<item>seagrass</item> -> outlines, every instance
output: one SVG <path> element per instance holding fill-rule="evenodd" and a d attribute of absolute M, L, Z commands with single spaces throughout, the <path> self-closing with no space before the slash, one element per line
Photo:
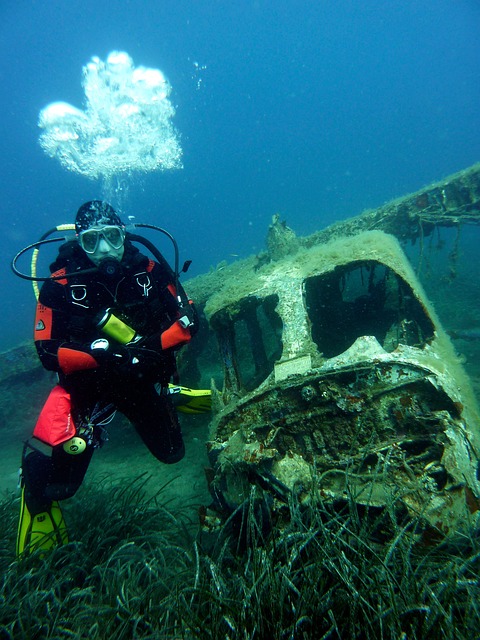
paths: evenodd
<path fill-rule="evenodd" d="M 305 508 L 293 499 L 284 507 L 290 511 L 288 526 L 272 535 L 265 526 L 263 511 L 257 508 L 255 491 L 236 522 L 231 518 L 216 538 L 206 538 L 195 527 L 193 505 L 179 506 L 162 504 L 162 488 L 154 496 L 147 489 L 146 475 L 132 481 L 106 482 L 82 493 L 65 511 L 73 541 L 42 557 L 37 554 L 17 562 L 13 556 L 18 499 L 7 497 L 0 502 L 1 527 L 0 558 L 1 573 L 0 638 L 79 638 L 123 640 L 129 638 L 269 639 L 346 638 L 372 639 L 470 639 L 476 636 L 480 627 L 480 546 L 477 531 L 442 544 L 419 545 L 413 523 L 398 523 L 395 509 L 360 513 L 353 496 L 335 510 L 320 503 Z M 388 540 L 378 535 L 388 527 Z"/>

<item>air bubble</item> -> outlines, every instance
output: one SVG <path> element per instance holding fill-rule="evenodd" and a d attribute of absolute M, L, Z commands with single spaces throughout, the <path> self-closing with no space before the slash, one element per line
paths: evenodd
<path fill-rule="evenodd" d="M 175 110 L 169 98 L 171 86 L 160 70 L 140 66 L 135 68 L 132 58 L 125 52 L 112 51 L 105 62 L 95 56 L 83 68 L 83 86 L 85 93 L 85 109 L 81 110 L 65 102 L 54 102 L 45 107 L 39 114 L 39 125 L 42 130 L 39 141 L 46 154 L 58 160 L 64 168 L 92 179 L 102 178 L 108 180 L 114 176 L 136 172 L 162 171 L 181 168 L 182 151 L 177 132 L 172 123 Z"/>

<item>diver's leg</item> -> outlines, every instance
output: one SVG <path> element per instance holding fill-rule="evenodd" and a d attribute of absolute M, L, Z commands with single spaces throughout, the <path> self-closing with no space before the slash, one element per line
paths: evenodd
<path fill-rule="evenodd" d="M 132 423 L 150 452 L 160 461 L 171 465 L 181 460 L 185 454 L 185 448 L 180 425 L 176 411 L 170 399 L 165 395 L 159 395 L 152 384 L 141 384 L 129 389 L 128 394 L 116 400 L 116 406 Z"/>
<path fill-rule="evenodd" d="M 37 445 L 30 442 L 25 445 L 22 463 L 22 487 L 21 510 L 17 541 L 17 555 L 40 548 L 46 550 L 68 541 L 66 528 L 58 501 L 72 497 L 81 485 L 93 453 L 93 447 L 87 446 L 80 455 L 71 455 L 64 450 L 62 444 L 52 448 L 41 443 Z"/>
<path fill-rule="evenodd" d="M 34 437 L 25 445 L 22 458 L 22 487 L 21 510 L 17 540 L 17 555 L 38 548 L 48 549 L 67 540 L 66 530 L 58 501 L 73 496 L 79 487 L 84 477 L 93 453 L 93 446 L 87 444 L 79 455 L 72 455 L 79 450 L 68 446 L 64 439 L 75 436 L 75 428 L 72 418 L 72 407 L 70 395 L 62 386 L 57 385 L 50 394 L 41 412 L 34 430 Z"/>
<path fill-rule="evenodd" d="M 87 445 L 82 453 L 75 455 L 70 454 L 65 451 L 62 444 L 52 448 L 50 456 L 34 448 L 23 457 L 22 472 L 25 485 L 28 489 L 29 503 L 33 506 L 44 506 L 54 500 L 63 500 L 72 497 L 80 486 L 84 478 L 93 453 L 93 447 Z"/>

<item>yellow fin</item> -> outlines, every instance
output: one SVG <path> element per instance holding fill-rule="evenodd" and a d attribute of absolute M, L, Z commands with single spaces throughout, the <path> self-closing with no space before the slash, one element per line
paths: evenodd
<path fill-rule="evenodd" d="M 39 549 L 46 551 L 68 542 L 68 535 L 66 526 L 60 506 L 58 502 L 53 502 L 48 510 L 32 516 L 27 506 L 25 498 L 25 489 L 22 487 L 21 507 L 17 538 L 16 551 L 18 557 L 26 552 L 30 553 Z"/>
<path fill-rule="evenodd" d="M 207 412 L 211 410 L 211 391 L 207 389 L 198 390 L 170 384 L 168 391 L 172 398 L 174 404 L 178 411 L 189 414 L 199 414 Z"/>

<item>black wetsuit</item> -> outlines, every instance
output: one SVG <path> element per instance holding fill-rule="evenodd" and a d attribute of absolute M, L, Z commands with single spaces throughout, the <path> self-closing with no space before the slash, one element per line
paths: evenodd
<path fill-rule="evenodd" d="M 88 421 L 96 407 L 111 404 L 129 419 L 152 454 L 163 463 L 175 463 L 184 456 L 184 444 L 176 412 L 167 395 L 159 391 L 159 384 L 164 390 L 175 373 L 175 350 L 190 340 L 194 325 L 186 330 L 177 320 L 179 308 L 171 269 L 143 255 L 127 240 L 122 261 L 110 275 L 97 269 L 93 273 L 74 275 L 78 271 L 92 268 L 93 264 L 75 241 L 62 246 L 58 257 L 51 269 L 55 276 L 66 274 L 66 278 L 46 281 L 40 290 L 35 329 L 35 344 L 43 367 L 58 373 L 60 386 L 69 394 L 73 422 L 77 427 Z M 53 500 L 71 497 L 82 483 L 96 443 L 88 445 L 81 455 L 71 455 L 52 437 L 46 436 L 36 427 L 32 444 L 34 448 L 27 447 L 24 454 L 23 471 L 27 500 L 32 511 L 37 511 Z M 108 311 L 135 331 L 139 340 L 128 345 L 118 344 L 109 337 L 110 346 L 107 351 L 92 350 L 92 342 L 107 337 L 97 325 Z M 52 446 L 52 456 L 48 455 L 34 447 L 37 440 Z"/>

